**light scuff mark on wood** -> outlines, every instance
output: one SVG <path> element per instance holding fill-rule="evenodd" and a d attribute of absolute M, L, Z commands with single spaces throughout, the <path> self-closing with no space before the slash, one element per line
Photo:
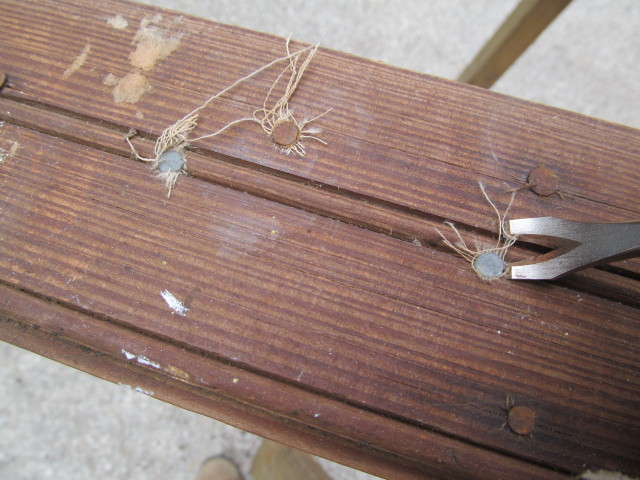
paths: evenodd
<path fill-rule="evenodd" d="M 103 79 L 103 84 L 107 86 L 111 86 L 112 87 L 118 84 L 118 80 L 119 81 L 117 77 L 111 73 L 108 73 Z"/>
<path fill-rule="evenodd" d="M 183 34 L 182 32 L 172 33 L 168 30 L 161 28 L 159 24 L 162 20 L 162 15 L 157 15 L 151 18 L 146 17 L 142 20 L 133 42 L 136 48 L 128 57 L 132 66 L 147 71 L 152 70 L 158 62 L 166 58 L 179 46 Z"/>
<path fill-rule="evenodd" d="M 152 88 L 146 76 L 143 74 L 136 72 L 132 72 L 127 75 L 118 81 L 113 90 L 113 95 L 115 103 L 137 103 L 143 95 L 151 90 Z"/>
<path fill-rule="evenodd" d="M 17 141 L 7 140 L 0 138 L 0 164 L 14 157 L 20 147 L 20 143 Z"/>
<path fill-rule="evenodd" d="M 2 163 L 6 160 L 11 159 L 17 152 L 20 146 L 19 142 L 15 141 L 13 142 L 9 142 L 11 146 L 7 149 L 6 149 L 1 146 L 0 147 L 0 163 Z"/>
<path fill-rule="evenodd" d="M 171 365 L 165 368 L 164 367 L 164 371 L 168 373 L 175 378 L 186 381 L 190 379 L 190 375 L 184 370 L 180 368 Z"/>
<path fill-rule="evenodd" d="M 114 28 L 114 29 L 123 30 L 127 28 L 128 26 L 128 21 L 120 14 L 118 14 L 113 17 L 107 19 L 107 24 Z"/>
<path fill-rule="evenodd" d="M 67 78 L 77 71 L 81 67 L 83 66 L 92 48 L 90 44 L 86 44 L 84 48 L 81 53 L 77 56 L 70 66 L 65 70 L 63 74 L 63 78 Z"/>
<path fill-rule="evenodd" d="M 180 44 L 181 39 L 184 33 L 180 31 L 173 32 L 168 28 L 161 27 L 162 15 L 156 15 L 152 17 L 146 17 L 141 20 L 140 26 L 131 43 L 136 47 L 129 53 L 129 60 L 132 67 L 131 71 L 121 79 L 110 73 L 103 79 L 103 84 L 113 87 L 112 93 L 115 103 L 136 103 L 147 93 L 153 89 L 146 73 L 153 70 L 158 63 L 168 57 Z M 117 26 L 124 24 L 111 18 Z"/>

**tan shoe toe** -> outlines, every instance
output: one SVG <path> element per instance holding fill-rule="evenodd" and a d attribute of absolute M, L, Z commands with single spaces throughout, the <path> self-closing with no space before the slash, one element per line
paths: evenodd
<path fill-rule="evenodd" d="M 204 462 L 197 476 L 197 480 L 242 480 L 242 476 L 238 468 L 235 463 L 228 459 L 223 457 L 215 457 Z"/>

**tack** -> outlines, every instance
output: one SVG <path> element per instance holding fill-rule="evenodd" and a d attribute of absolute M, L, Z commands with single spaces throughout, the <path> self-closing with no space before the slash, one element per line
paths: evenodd
<path fill-rule="evenodd" d="M 498 277 L 505 271 L 506 265 L 502 257 L 498 253 L 490 252 L 480 253 L 473 261 L 473 268 L 481 278 L 489 279 L 493 279 Z"/>
<path fill-rule="evenodd" d="M 160 155 L 157 168 L 161 173 L 170 172 L 180 172 L 183 167 L 185 162 L 182 154 L 175 150 L 169 150 Z"/>

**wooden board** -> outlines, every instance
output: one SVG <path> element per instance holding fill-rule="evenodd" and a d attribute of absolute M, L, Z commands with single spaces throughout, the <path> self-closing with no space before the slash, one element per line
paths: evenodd
<path fill-rule="evenodd" d="M 639 474 L 640 264 L 636 259 L 579 273 L 560 282 L 480 282 L 467 263 L 444 246 L 433 227 L 452 219 L 469 241 L 494 242 L 498 221 L 477 187 L 479 180 L 502 209 L 533 167 L 544 164 L 558 172 L 562 195 L 542 199 L 525 187 L 515 196 L 511 217 L 554 215 L 576 220 L 621 221 L 639 218 L 639 131 L 335 52 L 320 49 L 290 103 L 302 119 L 333 109 L 316 123 L 326 144 L 309 141 L 305 158 L 282 154 L 255 124 L 240 125 L 215 138 L 196 142 L 188 153 L 189 176 L 180 179 L 170 200 L 146 164 L 132 159 L 123 137 L 131 127 L 141 132 L 134 142 L 143 155 L 151 155 L 154 138 L 166 127 L 230 83 L 283 54 L 285 40 L 130 3 L 108 0 L 97 4 L 82 2 L 2 2 L 0 70 L 8 75 L 0 97 L 0 186 L 0 303 L 3 339 L 113 381 L 137 386 L 163 399 L 273 439 L 388 478 L 560 478 L 594 467 Z M 212 131 L 260 106 L 279 69 L 256 76 L 203 111 L 196 135 Z M 529 434 L 519 435 L 505 422 L 512 406 L 527 406 L 535 410 L 535 425 Z M 131 73 L 147 87 L 136 102 L 120 102 L 116 83 Z M 190 308 L 183 316 L 171 310 L 160 293 L 167 290 Z M 521 244 L 509 252 L 510 261 L 537 254 Z"/>

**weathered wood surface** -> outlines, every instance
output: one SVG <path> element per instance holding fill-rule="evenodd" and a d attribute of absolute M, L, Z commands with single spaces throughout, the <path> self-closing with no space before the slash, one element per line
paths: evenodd
<path fill-rule="evenodd" d="M 4 1 L 0 6 L 0 70 L 8 75 L 0 100 L 2 162 L 0 166 L 0 302 L 3 339 L 106 378 L 152 391 L 158 397 L 240 427 L 389 478 L 558 478 L 590 468 L 606 468 L 640 475 L 640 316 L 638 311 L 640 264 L 636 259 L 580 273 L 560 282 L 480 282 L 466 263 L 444 247 L 432 227 L 453 219 L 467 238 L 492 242 L 497 222 L 476 186 L 481 180 L 501 207 L 507 206 L 509 190 L 521 186 L 531 168 L 543 163 L 558 172 L 562 195 L 542 199 L 526 188 L 515 197 L 511 217 L 554 215 L 576 220 L 623 221 L 640 217 L 639 131 L 326 50 L 318 51 L 290 105 L 304 118 L 334 108 L 317 123 L 327 144 L 308 143 L 306 158 L 282 155 L 254 124 L 241 125 L 215 138 L 198 142 L 189 154 L 189 177 L 181 178 L 170 201 L 145 164 L 132 160 L 122 136 L 132 127 L 141 132 L 136 147 L 150 156 L 155 136 L 210 95 L 282 54 L 284 40 L 179 15 L 133 4 L 110 0 L 99 3 Z M 205 110 L 196 134 L 204 134 L 259 107 L 278 69 L 255 77 Z M 176 48 L 163 59 L 152 48 L 147 70 L 133 65 L 142 27 L 151 23 L 162 38 L 178 38 Z M 152 88 L 133 103 L 115 103 L 113 80 L 133 72 L 144 76 Z M 537 414 L 531 435 L 517 435 L 505 424 L 509 405 L 530 405 Z M 190 306 L 185 317 L 172 312 L 159 294 L 166 289 Z M 510 260 L 534 255 L 524 246 L 511 250 Z"/>

